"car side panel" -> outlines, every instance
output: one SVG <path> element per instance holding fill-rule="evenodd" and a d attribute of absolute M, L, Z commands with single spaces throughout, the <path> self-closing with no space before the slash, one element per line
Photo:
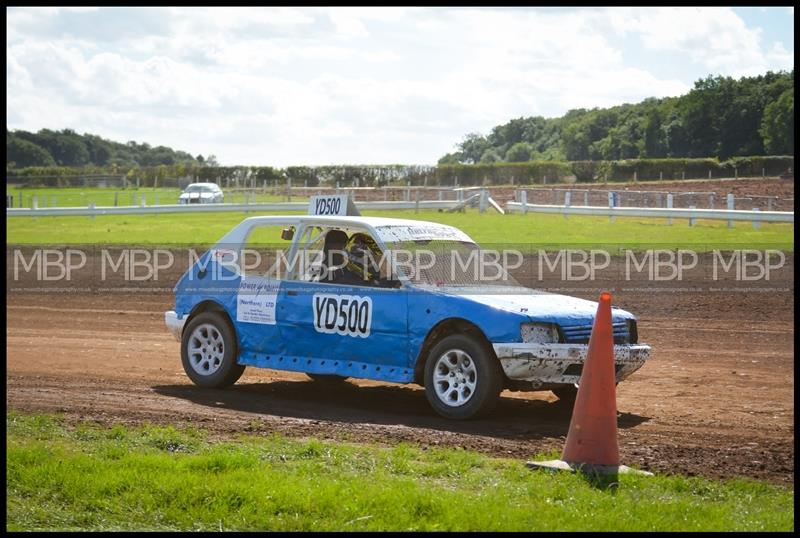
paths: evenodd
<path fill-rule="evenodd" d="M 409 334 L 409 343 L 407 355 L 407 363 L 412 369 L 415 365 L 424 342 L 431 329 L 444 320 L 457 318 L 466 320 L 477 326 L 490 342 L 502 341 L 515 342 L 521 341 L 520 324 L 530 320 L 527 316 L 486 306 L 457 295 L 447 295 L 424 290 L 417 290 L 409 293 L 408 302 Z"/>

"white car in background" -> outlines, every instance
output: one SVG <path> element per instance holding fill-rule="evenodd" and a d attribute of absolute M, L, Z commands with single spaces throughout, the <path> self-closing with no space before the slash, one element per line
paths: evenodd
<path fill-rule="evenodd" d="M 179 204 L 210 203 L 222 203 L 224 197 L 221 189 L 216 183 L 194 183 L 187 186 L 181 194 L 179 198 Z"/>

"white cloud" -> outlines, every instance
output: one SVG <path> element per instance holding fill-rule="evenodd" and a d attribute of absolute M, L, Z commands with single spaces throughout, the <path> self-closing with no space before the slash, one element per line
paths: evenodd
<path fill-rule="evenodd" d="M 793 52 L 777 41 L 763 46 L 764 32 L 746 26 L 731 10 L 610 9 L 552 10 L 548 9 L 338 8 L 164 8 L 147 11 L 93 10 L 85 13 L 52 9 L 15 9 L 7 11 L 7 112 L 9 128 L 73 128 L 122 141 L 133 139 L 203 154 L 214 153 L 224 164 L 433 163 L 468 132 L 484 132 L 514 117 L 533 115 L 559 116 L 571 108 L 607 106 L 687 92 L 696 76 L 663 76 L 656 60 L 652 66 L 630 65 L 618 37 L 634 38 L 657 60 L 665 50 L 698 65 L 701 73 L 752 74 L 793 65 Z M 103 21 L 125 27 L 115 16 L 138 16 L 135 34 L 92 29 Z"/>
<path fill-rule="evenodd" d="M 646 48 L 655 51 L 667 51 L 683 53 L 692 61 L 705 67 L 712 73 L 738 77 L 759 74 L 775 66 L 775 60 L 783 67 L 787 66 L 786 50 L 770 54 L 761 46 L 763 30 L 757 27 L 748 27 L 742 18 L 730 8 L 681 7 L 677 8 L 644 8 L 615 11 L 610 19 L 614 28 L 618 31 L 626 34 L 631 33 L 638 35 Z"/>

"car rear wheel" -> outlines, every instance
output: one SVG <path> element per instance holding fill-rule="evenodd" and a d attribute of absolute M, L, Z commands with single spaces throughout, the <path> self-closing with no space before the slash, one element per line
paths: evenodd
<path fill-rule="evenodd" d="M 236 363 L 237 354 L 237 344 L 234 331 L 224 316 L 217 312 L 203 312 L 192 318 L 183 331 L 181 348 L 182 364 L 187 375 L 195 384 L 204 387 L 222 388 L 233 384 L 241 377 L 246 367 Z"/>
<path fill-rule="evenodd" d="M 462 420 L 484 416 L 492 410 L 498 401 L 502 386 L 502 374 L 499 363 L 484 343 L 470 336 L 458 334 L 446 337 L 433 347 L 426 361 L 424 385 L 427 399 L 436 412 L 449 419 Z"/>

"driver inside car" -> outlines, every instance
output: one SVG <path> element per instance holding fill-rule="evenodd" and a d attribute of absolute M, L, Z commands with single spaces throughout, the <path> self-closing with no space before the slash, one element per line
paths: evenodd
<path fill-rule="evenodd" d="M 335 271 L 333 282 L 339 284 L 377 286 L 387 285 L 387 279 L 381 278 L 379 265 L 382 255 L 382 251 L 372 237 L 365 233 L 355 233 L 348 240 L 345 246 L 346 265 L 342 269 Z"/>

